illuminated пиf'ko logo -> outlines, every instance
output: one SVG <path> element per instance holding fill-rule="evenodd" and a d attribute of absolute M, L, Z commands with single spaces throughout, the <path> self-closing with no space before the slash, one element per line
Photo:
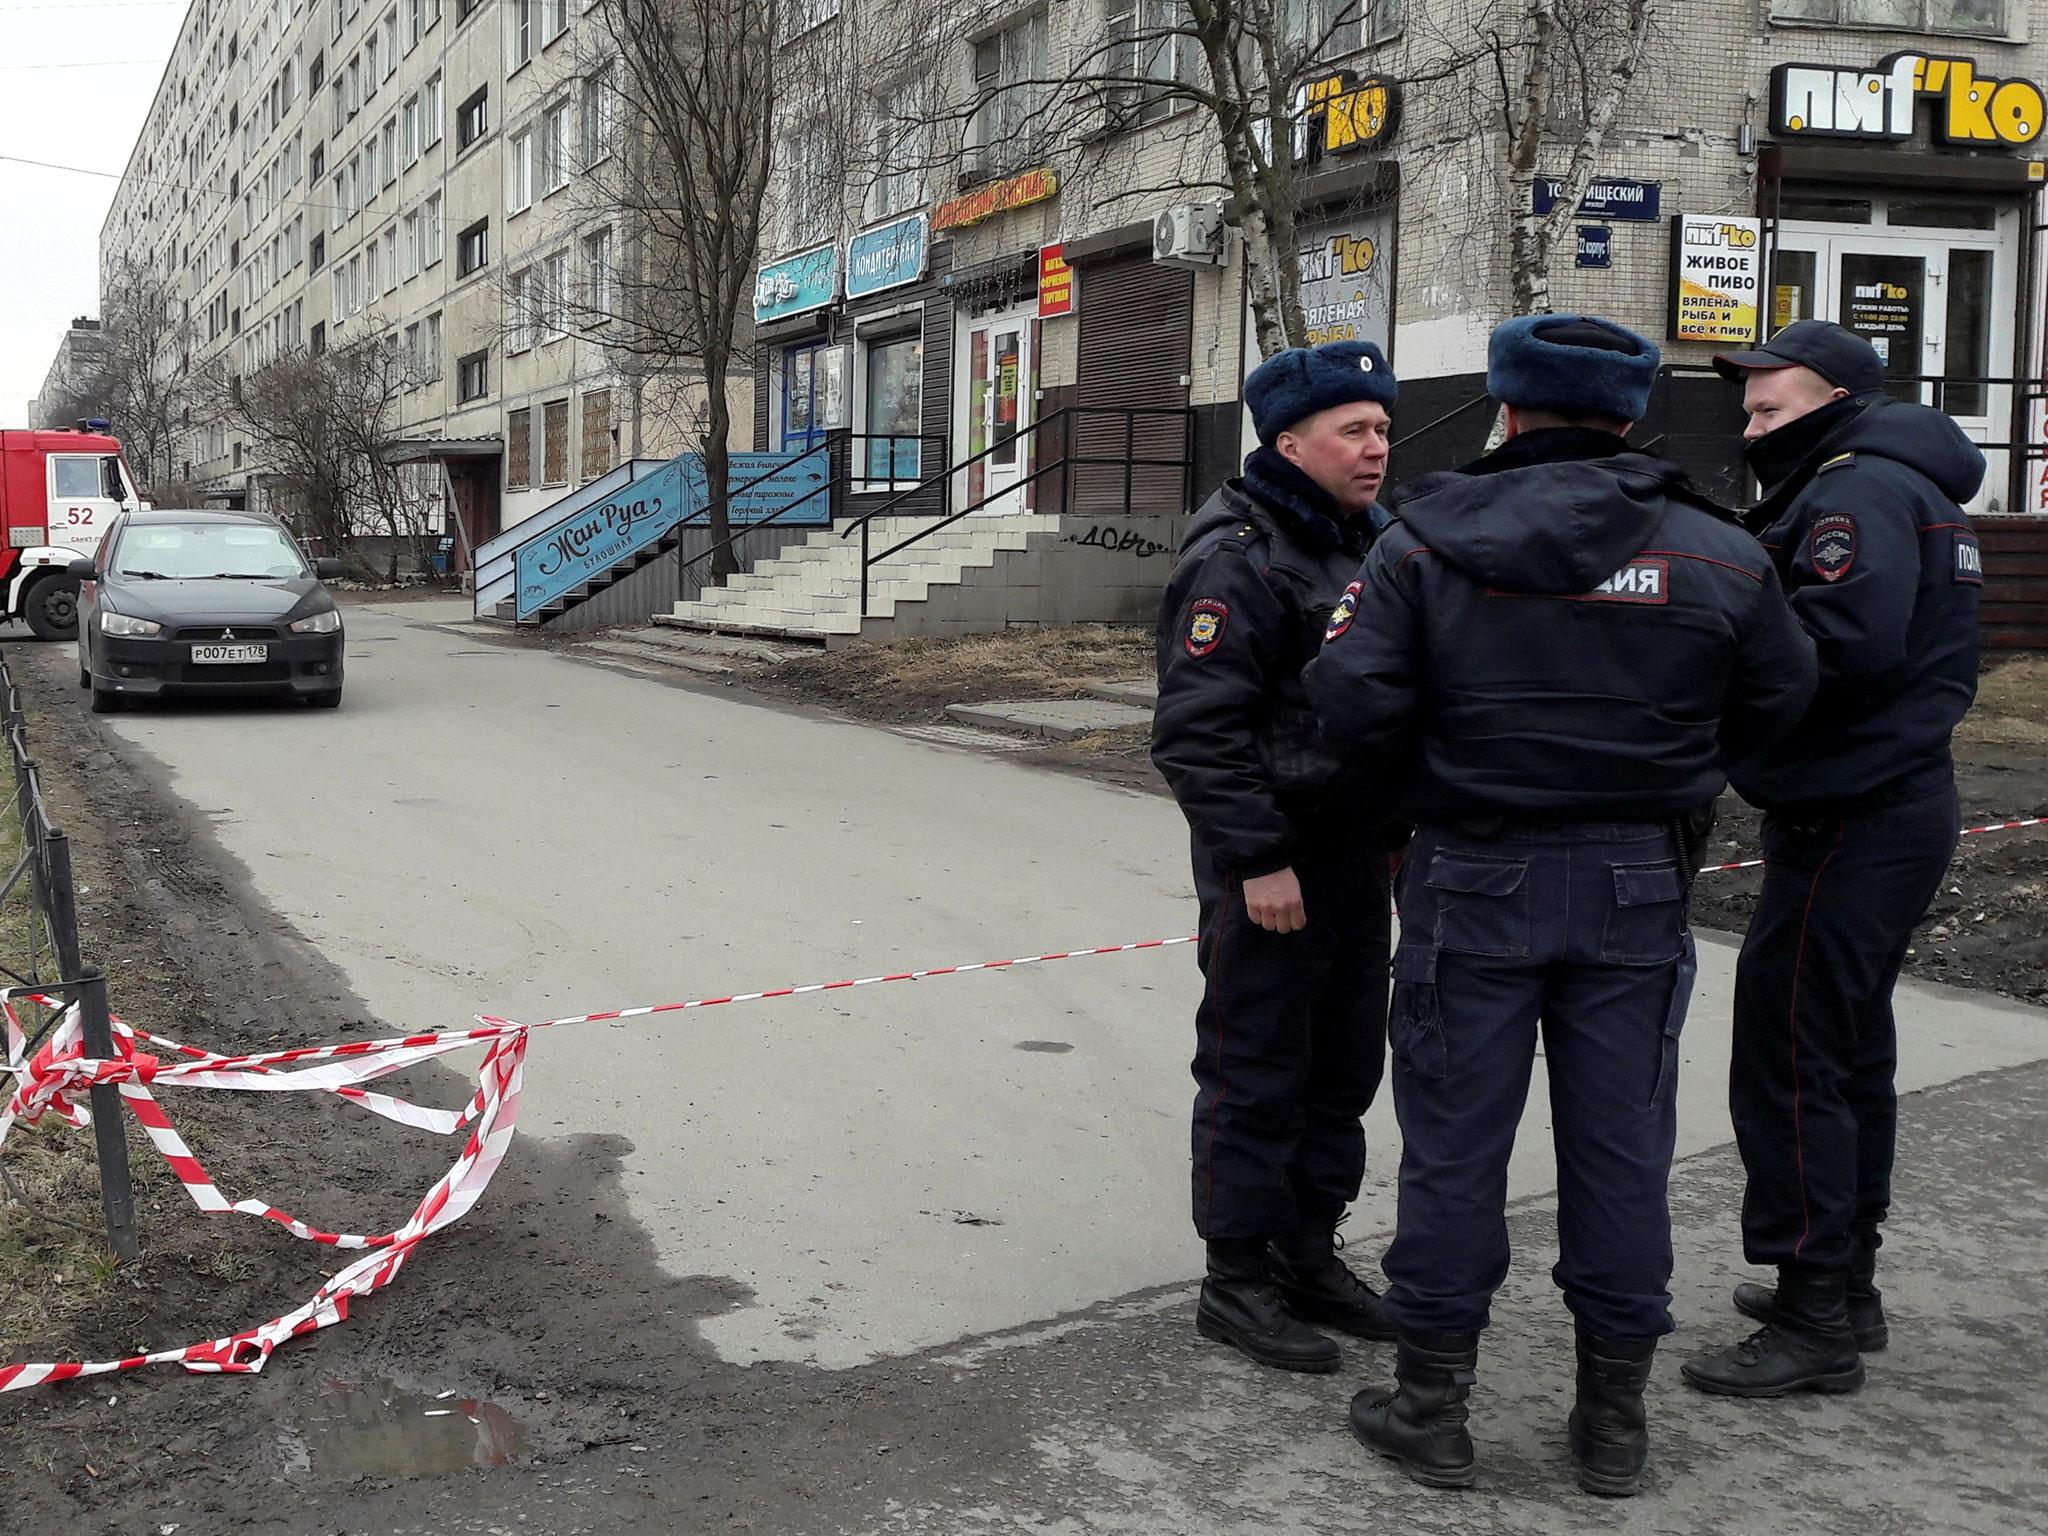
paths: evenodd
<path fill-rule="evenodd" d="M 1937 142 L 1960 146 L 2020 147 L 2040 139 L 2048 113 L 2048 102 L 2040 85 L 2024 79 L 2000 80 L 1978 74 L 1975 60 L 1900 53 L 1883 60 L 1875 70 L 1795 63 L 1777 67 L 1772 76 L 1771 125 L 1779 135 L 1903 141 L 1913 138 L 1916 108 L 1923 97 L 1935 103 L 1933 130 Z"/>

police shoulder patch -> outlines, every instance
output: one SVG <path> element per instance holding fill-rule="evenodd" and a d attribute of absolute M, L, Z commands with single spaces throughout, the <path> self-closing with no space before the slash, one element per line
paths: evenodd
<path fill-rule="evenodd" d="M 1824 516 L 1816 520 L 1809 535 L 1808 554 L 1816 573 L 1828 582 L 1837 581 L 1852 568 L 1856 554 L 1856 524 L 1853 515 L 1844 513 Z"/>
<path fill-rule="evenodd" d="M 1851 452 L 1846 452 L 1835 456 L 1823 462 L 1816 471 L 1816 474 L 1830 471 L 1853 463 L 1855 455 Z"/>
<path fill-rule="evenodd" d="M 1229 615 L 1229 606 L 1219 600 L 1204 598 L 1195 601 L 1191 607 L 1188 628 L 1184 643 L 1188 655 L 1195 659 L 1202 659 L 1214 651 L 1222 638 Z"/>
<path fill-rule="evenodd" d="M 1955 536 L 1953 583 L 1983 586 L 1985 580 L 1981 549 L 1978 539 L 1973 534 L 1958 532 Z"/>
<path fill-rule="evenodd" d="M 1363 581 L 1353 581 L 1345 590 L 1334 607 L 1327 625 L 1324 638 L 1326 644 L 1337 640 L 1351 627 L 1355 618 L 1359 599 L 1363 585 Z"/>

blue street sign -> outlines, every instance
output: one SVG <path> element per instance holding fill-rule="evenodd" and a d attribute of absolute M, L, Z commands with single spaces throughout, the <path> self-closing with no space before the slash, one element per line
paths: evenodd
<path fill-rule="evenodd" d="M 1591 181 L 1575 212 L 1583 217 L 1646 222 L 1660 219 L 1661 183 L 1597 177 Z M 1549 213 L 1556 205 L 1562 189 L 1562 178 L 1538 177 L 1533 184 L 1533 211 L 1540 215 Z"/>
<path fill-rule="evenodd" d="M 1612 230 L 1604 226 L 1580 226 L 1577 231 L 1577 244 L 1575 264 L 1578 268 L 1606 269 L 1612 266 Z"/>
<path fill-rule="evenodd" d="M 759 268 L 753 296 L 754 318 L 758 324 L 791 316 L 829 305 L 838 295 L 838 248 L 836 243 L 820 246 Z"/>
<path fill-rule="evenodd" d="M 924 277 L 928 245 L 928 216 L 922 212 L 854 235 L 847 244 L 846 294 L 850 300 L 912 283 Z"/>
<path fill-rule="evenodd" d="M 681 455 L 525 544 L 514 552 L 518 618 L 529 618 L 551 602 L 652 545 L 682 523 L 704 524 L 709 514 L 703 458 L 695 453 Z M 729 486 L 741 488 L 732 497 L 727 516 L 734 527 L 758 523 L 787 508 L 778 525 L 824 526 L 830 523 L 829 453 L 821 447 L 804 454 L 736 453 L 729 455 Z"/>

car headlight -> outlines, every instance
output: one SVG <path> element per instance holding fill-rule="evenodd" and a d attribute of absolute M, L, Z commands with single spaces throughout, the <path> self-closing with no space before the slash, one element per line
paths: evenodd
<path fill-rule="evenodd" d="M 152 637 L 161 634 L 162 628 L 160 623 L 120 614 L 108 609 L 101 609 L 101 629 L 108 635 L 123 637 Z"/>
<path fill-rule="evenodd" d="M 330 609 L 292 622 L 289 627 L 294 633 L 307 634 L 330 634 L 341 630 L 341 620 L 338 610 Z"/>

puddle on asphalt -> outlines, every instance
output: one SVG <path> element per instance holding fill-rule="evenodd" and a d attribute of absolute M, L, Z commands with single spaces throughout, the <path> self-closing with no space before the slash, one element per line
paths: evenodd
<path fill-rule="evenodd" d="M 419 1478 L 511 1465 L 517 1459 L 526 1435 L 522 1426 L 498 1405 L 448 1394 L 438 1396 L 411 1392 L 383 1379 L 322 1381 L 313 1399 L 296 1411 L 283 1445 L 290 1470 L 343 1478 L 362 1475 Z"/>

